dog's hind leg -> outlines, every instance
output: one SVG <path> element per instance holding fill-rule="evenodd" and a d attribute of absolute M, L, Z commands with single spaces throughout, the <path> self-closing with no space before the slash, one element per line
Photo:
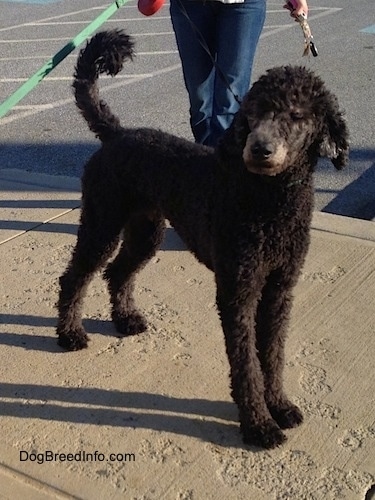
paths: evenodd
<path fill-rule="evenodd" d="M 107 266 L 105 273 L 111 298 L 112 310 L 112 318 L 118 332 L 124 335 L 132 335 L 140 333 L 147 329 L 147 324 L 145 319 L 135 306 L 133 294 L 136 275 L 155 254 L 163 238 L 165 227 L 165 220 L 157 210 L 134 214 L 124 227 L 124 239 L 119 252 L 114 261 Z"/>
<path fill-rule="evenodd" d="M 283 391 L 284 346 L 286 337 L 286 331 L 292 303 L 292 289 L 296 281 L 295 274 L 284 273 L 280 270 L 270 274 L 262 291 L 262 298 L 258 306 L 256 321 L 257 341 L 258 356 L 261 363 L 265 385 L 265 398 L 271 414 L 281 428 L 288 428 L 298 426 L 303 420 L 303 416 L 299 408 L 288 400 Z"/>
<path fill-rule="evenodd" d="M 87 214 L 83 214 L 80 227 L 78 231 L 77 242 L 70 262 L 65 272 L 60 279 L 60 293 L 57 307 L 59 316 L 57 330 L 58 338 L 58 344 L 69 350 L 77 350 L 87 347 L 88 338 L 82 324 L 82 309 L 83 299 L 88 286 L 96 271 L 103 267 L 118 246 L 121 229 L 120 225 L 116 227 L 97 222 L 94 216 L 87 220 Z"/>

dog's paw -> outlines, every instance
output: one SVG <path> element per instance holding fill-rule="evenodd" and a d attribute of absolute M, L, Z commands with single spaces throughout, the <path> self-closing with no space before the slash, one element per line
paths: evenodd
<path fill-rule="evenodd" d="M 299 408 L 288 400 L 282 402 L 278 405 L 269 405 L 269 410 L 272 416 L 279 426 L 280 428 L 284 429 L 297 427 L 299 425 L 303 422 L 303 415 Z"/>
<path fill-rule="evenodd" d="M 136 335 L 143 332 L 147 330 L 147 322 L 143 315 L 138 312 L 133 312 L 130 314 L 125 315 L 114 312 L 112 316 L 113 321 L 118 332 L 123 335 L 126 336 Z"/>
<path fill-rule="evenodd" d="M 271 419 L 259 424 L 245 425 L 241 423 L 241 430 L 243 437 L 243 442 L 248 445 L 251 445 L 267 449 L 271 449 L 281 445 L 286 441 L 286 437 L 276 422 Z"/>
<path fill-rule="evenodd" d="M 67 332 L 66 331 L 62 332 L 57 331 L 58 335 L 58 344 L 65 349 L 71 351 L 75 351 L 83 349 L 88 347 L 88 343 L 89 339 L 84 329 L 82 328 L 78 328 Z"/>

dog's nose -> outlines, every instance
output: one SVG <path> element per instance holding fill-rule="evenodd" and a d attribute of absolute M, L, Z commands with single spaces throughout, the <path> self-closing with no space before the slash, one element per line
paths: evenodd
<path fill-rule="evenodd" d="M 253 158 L 257 160 L 263 160 L 267 159 L 271 156 L 273 152 L 273 148 L 271 144 L 258 141 L 251 146 L 251 153 Z"/>

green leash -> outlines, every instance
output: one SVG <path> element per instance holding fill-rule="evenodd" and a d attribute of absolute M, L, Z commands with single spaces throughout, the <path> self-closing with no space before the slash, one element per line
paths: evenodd
<path fill-rule="evenodd" d="M 99 27 L 116 12 L 119 8 L 125 4 L 128 0 L 118 0 L 114 2 L 107 8 L 93 21 L 74 38 L 49 60 L 33 75 L 7 99 L 0 105 L 0 119 L 14 106 L 23 98 L 39 83 L 62 61 L 77 47 L 83 42 Z"/>

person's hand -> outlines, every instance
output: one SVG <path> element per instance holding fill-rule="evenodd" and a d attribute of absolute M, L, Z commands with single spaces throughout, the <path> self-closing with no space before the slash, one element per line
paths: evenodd
<path fill-rule="evenodd" d="M 291 16 L 296 18 L 300 15 L 302 15 L 306 18 L 307 18 L 308 12 L 308 8 L 307 1 L 305 0 L 288 0 L 286 4 L 282 7 L 290 11 Z"/>

